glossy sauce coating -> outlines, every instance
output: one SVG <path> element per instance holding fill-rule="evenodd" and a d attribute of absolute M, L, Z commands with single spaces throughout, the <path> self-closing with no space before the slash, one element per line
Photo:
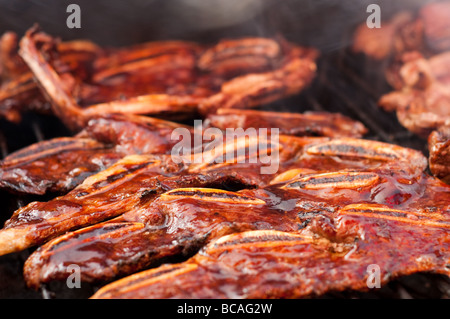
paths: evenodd
<path fill-rule="evenodd" d="M 379 266 L 381 284 L 395 277 L 421 271 L 431 271 L 449 275 L 448 267 L 450 236 L 450 187 L 424 175 L 418 182 L 407 187 L 401 187 L 405 182 L 381 175 L 379 186 L 353 192 L 326 187 L 320 191 L 300 190 L 283 193 L 280 188 L 271 187 L 264 190 L 242 191 L 247 196 L 251 195 L 266 201 L 269 213 L 256 214 L 252 229 L 257 231 L 248 231 L 244 228 L 230 230 L 235 234 L 215 239 L 192 258 L 181 264 L 166 265 L 130 276 L 108 285 L 95 294 L 94 298 L 295 298 L 321 295 L 326 292 L 346 289 L 367 290 L 368 266 Z M 423 195 L 400 203 L 390 203 L 376 193 L 380 186 L 398 195 L 399 191 Z M 188 205 L 187 199 L 179 199 L 186 204 L 173 203 L 170 211 L 175 214 L 182 211 L 190 216 L 198 203 L 188 211 L 182 209 Z M 279 224 L 269 217 L 277 213 L 290 220 L 287 225 L 296 225 L 299 229 L 286 231 L 286 225 Z M 184 227 L 189 227 L 192 218 L 184 216 Z M 238 225 L 241 220 L 246 221 L 248 211 L 233 224 Z M 268 224 L 258 229 L 264 220 Z M 293 203 L 286 205 L 291 199 Z"/>
<path fill-rule="evenodd" d="M 246 108 L 268 103 L 299 92 L 310 84 L 315 75 L 317 51 L 313 49 L 300 47 L 283 41 L 261 38 L 245 38 L 237 40 L 225 40 L 206 49 L 192 43 L 174 42 L 163 42 L 128 50 L 123 50 L 110 54 L 111 63 L 108 67 L 107 57 L 95 65 L 102 69 L 93 74 L 91 82 L 74 80 L 75 75 L 66 70 L 59 71 L 55 67 L 64 63 L 54 54 L 49 54 L 46 50 L 55 53 L 55 40 L 37 29 L 32 27 L 20 41 L 20 54 L 49 98 L 54 113 L 71 129 L 78 130 L 84 127 L 89 119 L 96 116 L 114 112 L 152 115 L 160 117 L 169 114 L 190 119 L 198 111 L 204 114 L 214 112 L 219 108 Z M 123 64 L 117 64 L 117 60 L 127 61 Z M 143 51 L 148 50 L 147 55 L 143 56 Z M 121 93 L 122 99 L 117 95 L 117 91 Z"/>
<path fill-rule="evenodd" d="M 224 130 L 231 127 L 248 128 L 253 128 L 257 129 L 262 128 L 279 128 L 279 134 L 297 136 L 317 136 L 340 137 L 353 137 L 357 138 L 363 136 L 367 131 L 363 124 L 359 122 L 338 114 L 323 112 L 307 112 L 303 114 L 246 110 L 224 109 L 219 109 L 216 114 L 209 115 L 206 120 L 209 127 L 216 127 Z"/>
<path fill-rule="evenodd" d="M 392 174 L 389 169 L 377 167 L 370 171 L 345 170 L 327 174 L 307 174 L 303 177 L 264 188 L 246 189 L 238 192 L 193 188 L 172 190 L 149 202 L 136 206 L 112 222 L 130 223 L 139 228 L 135 231 L 124 235 L 127 240 L 111 245 L 108 233 L 108 223 L 96 225 L 65 235 L 50 242 L 40 248 L 26 262 L 25 275 L 30 286 L 37 287 L 39 283 L 54 280 L 61 280 L 68 275 L 58 270 L 56 265 L 76 263 L 82 267 L 82 279 L 88 281 L 109 280 L 116 276 L 134 272 L 167 257 L 187 254 L 198 249 L 211 240 L 227 234 L 251 230 L 277 230 L 291 232 L 296 232 L 306 227 L 316 215 L 327 215 L 332 214 L 345 205 L 370 203 L 402 208 L 423 214 L 448 214 L 449 204 L 449 188 L 437 181 L 422 174 L 418 176 L 407 172 Z M 363 183 L 354 184 L 356 175 Z M 106 250 L 98 251 L 97 247 L 110 247 Z M 83 241 L 77 240 L 80 235 L 84 237 Z M 296 187 L 300 182 L 304 187 Z M 97 236 L 100 231 L 102 238 Z"/>
<path fill-rule="evenodd" d="M 329 291 L 356 290 L 367 290 L 370 284 L 376 284 L 375 279 L 368 276 L 379 270 L 379 284 L 383 284 L 394 278 L 420 271 L 429 271 L 449 275 L 448 263 L 450 243 L 449 236 L 450 230 L 449 215 L 445 215 L 445 221 L 439 221 L 433 224 L 423 223 L 419 225 L 409 223 L 410 219 L 400 220 L 385 218 L 399 213 L 388 208 L 365 204 L 358 207 L 352 205 L 346 206 L 330 216 L 315 216 L 309 226 L 295 234 L 275 231 L 253 231 L 225 236 L 211 243 L 192 258 L 181 264 L 166 265 L 130 276 L 105 286 L 96 293 L 93 298 L 290 298 L 312 297 L 321 295 Z"/>
<path fill-rule="evenodd" d="M 65 194 L 80 184 L 88 177 L 107 168 L 125 156 L 135 154 L 170 154 L 173 146 L 177 143 L 179 139 L 172 139 L 171 135 L 174 128 L 184 126 L 167 121 L 128 115 L 110 115 L 91 120 L 85 129 L 73 137 L 56 138 L 36 143 L 9 155 L 0 162 L 0 187 L 13 192 L 29 194 L 43 194 L 48 193 Z"/>

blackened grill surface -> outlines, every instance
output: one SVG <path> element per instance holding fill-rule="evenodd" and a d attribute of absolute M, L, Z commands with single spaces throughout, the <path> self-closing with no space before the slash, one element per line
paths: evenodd
<path fill-rule="evenodd" d="M 414 0 L 398 2 L 392 1 L 359 1 L 357 6 L 354 1 L 283 1 L 284 5 L 278 6 L 279 2 L 269 1 L 266 8 L 260 8 L 245 21 L 219 28 L 201 28 L 190 25 L 174 25 L 172 8 L 168 8 L 166 4 L 162 7 L 162 18 L 134 17 L 133 23 L 129 23 L 130 16 L 124 16 L 124 21 L 110 28 L 109 22 L 124 6 L 110 0 L 104 7 L 111 11 L 98 19 L 107 25 L 93 33 L 91 37 L 85 35 L 95 17 L 89 15 L 99 12 L 88 5 L 92 2 L 78 1 L 82 8 L 88 24 L 85 28 L 71 32 L 59 26 L 65 24 L 65 16 L 55 9 L 49 10 L 48 4 L 38 6 L 36 1 L 13 2 L 0 0 L 3 14 L 0 13 L 0 33 L 12 29 L 22 34 L 29 26 L 30 21 L 40 22 L 46 32 L 61 36 L 65 39 L 88 37 L 102 45 L 124 45 L 151 40 L 174 38 L 202 41 L 214 41 L 220 38 L 253 35 L 266 37 L 280 32 L 292 41 L 307 45 L 313 45 L 323 52 L 318 63 L 318 75 L 312 86 L 300 95 L 268 105 L 264 109 L 290 112 L 321 111 L 338 112 L 363 122 L 369 130 L 367 138 L 391 143 L 419 150 L 428 156 L 426 141 L 412 134 L 400 125 L 394 113 L 387 113 L 377 106 L 377 99 L 390 89 L 384 78 L 382 63 L 370 61 L 363 57 L 351 54 L 348 49 L 354 27 L 368 16 L 365 9 L 369 3 L 380 3 L 384 19 L 397 11 L 408 8 L 415 9 L 423 2 Z M 33 249 L 0 257 L 0 298 L 89 298 L 97 287 L 82 283 L 82 289 L 69 289 L 65 283 L 53 284 L 38 291 L 26 289 L 22 274 L 23 264 Z M 428 274 L 416 274 L 395 280 L 380 289 L 373 289 L 367 292 L 356 292 L 352 291 L 329 293 L 320 298 L 450 298 L 450 280 L 444 276 Z M 59 120 L 51 116 L 31 114 L 25 114 L 21 124 L 13 124 L 0 119 L 0 157 L 40 140 L 60 136 L 67 136 L 71 134 Z M 37 198 L 16 196 L 0 191 L 2 206 L 0 220 L 2 224 L 10 217 L 13 211 Z M 26 23 L 11 19 L 15 12 L 25 12 Z M 65 13 L 65 7 L 72 2 L 61 1 L 51 6 Z M 143 5 L 143 1 L 127 1 L 135 11 Z M 163 28 L 147 24 L 149 20 L 173 27 Z M 157 11 L 160 7 L 156 4 L 144 9 Z M 111 33 L 117 41 L 111 43 Z M 51 15 L 60 14 L 56 20 Z M 180 24 L 191 20 L 183 19 Z M 120 33 L 113 32 L 120 27 Z M 46 18 L 42 18 L 44 10 Z"/>

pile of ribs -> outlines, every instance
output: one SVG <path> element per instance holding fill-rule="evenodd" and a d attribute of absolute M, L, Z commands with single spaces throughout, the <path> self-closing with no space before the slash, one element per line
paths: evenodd
<path fill-rule="evenodd" d="M 297 298 L 316 297 L 335 291 L 368 291 L 371 266 L 379 267 L 379 281 L 383 285 L 396 278 L 419 272 L 429 272 L 450 276 L 450 186 L 426 172 L 430 163 L 420 151 L 364 138 L 367 130 L 362 123 L 340 114 L 321 112 L 289 113 L 263 109 L 266 104 L 300 93 L 314 80 L 318 52 L 280 39 L 256 38 L 228 39 L 209 45 L 176 41 L 154 42 L 123 48 L 101 48 L 88 41 L 61 42 L 33 26 L 20 40 L 12 33 L 4 34 L 0 45 L 1 67 L 0 114 L 9 121 L 20 121 L 21 114 L 28 111 L 50 113 L 62 121 L 74 134 L 37 142 L 7 156 L 0 163 L 0 189 L 14 194 L 42 196 L 42 200 L 30 202 L 16 210 L 0 230 L 0 255 L 31 250 L 22 270 L 28 287 L 37 289 L 54 282 L 65 282 L 72 274 L 70 266 L 78 265 L 81 282 L 101 286 L 91 298 Z M 181 127 L 195 141 L 199 128 L 186 121 L 197 117 L 203 119 L 201 131 L 216 131 L 221 148 L 211 149 L 205 140 L 185 154 L 172 152 L 182 140 L 172 132 Z M 218 133 L 230 130 L 266 129 L 267 135 L 237 135 L 231 140 Z M 448 131 L 438 131 L 433 138 L 435 147 L 445 148 Z M 278 169 L 263 174 L 270 155 Z M 222 161 L 229 152 L 240 154 L 231 161 Z M 201 153 L 203 161 L 193 161 Z M 437 158 L 436 165 L 447 166 Z"/>
<path fill-rule="evenodd" d="M 430 156 L 429 160 L 431 172 L 436 176 L 450 184 L 450 31 L 450 1 L 431 3 L 423 6 L 417 13 L 409 12 L 400 12 L 390 20 L 383 23 L 380 29 L 369 29 L 364 23 L 357 28 L 354 36 L 353 51 L 357 53 L 361 53 L 373 60 L 386 62 L 388 66 L 385 71 L 386 82 L 392 87 L 393 91 L 381 96 L 379 100 L 380 107 L 389 112 L 395 111 L 399 122 L 406 128 L 415 134 L 424 138 L 428 138 Z"/>

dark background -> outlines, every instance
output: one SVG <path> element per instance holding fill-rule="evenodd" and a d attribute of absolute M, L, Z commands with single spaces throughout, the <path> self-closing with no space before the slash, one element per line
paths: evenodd
<path fill-rule="evenodd" d="M 220 38 L 246 35 L 269 36 L 279 33 L 291 40 L 306 45 L 312 45 L 324 51 L 339 49 L 348 43 L 342 41 L 343 36 L 352 30 L 356 24 L 366 20 L 367 16 L 366 9 L 369 4 L 374 3 L 381 5 L 382 19 L 387 19 L 393 13 L 406 8 L 414 9 L 431 1 L 414 0 L 277 0 L 109 0 L 0 0 L 0 34 L 9 29 L 15 31 L 21 35 L 35 23 L 39 23 L 45 32 L 59 36 L 64 40 L 83 38 L 91 39 L 101 45 L 112 46 L 128 45 L 146 41 L 165 39 L 186 39 L 198 41 L 214 41 Z M 67 16 L 66 9 L 71 2 L 81 6 L 81 29 L 69 29 L 66 25 Z"/>

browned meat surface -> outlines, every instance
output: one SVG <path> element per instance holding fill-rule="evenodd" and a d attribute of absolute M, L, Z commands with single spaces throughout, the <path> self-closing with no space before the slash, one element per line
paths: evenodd
<path fill-rule="evenodd" d="M 256 129 L 263 128 L 278 128 L 280 134 L 298 136 L 317 136 L 340 137 L 361 137 L 368 131 L 363 124 L 337 113 L 317 112 L 307 112 L 303 114 L 294 113 L 272 112 L 249 110 L 219 109 L 216 114 L 209 115 L 206 120 L 207 127 L 215 127 L 224 130 L 227 128 L 241 128 L 245 129 L 252 128 Z"/>
<path fill-rule="evenodd" d="M 18 54 L 18 37 L 16 33 L 10 31 L 3 34 L 0 39 L 0 84 L 3 82 L 27 72 L 27 66 Z"/>
<path fill-rule="evenodd" d="M 339 114 L 311 112 L 300 114 L 247 110 L 299 93 L 314 80 L 318 51 L 290 43 L 283 39 L 253 38 L 229 39 L 206 45 L 183 41 L 159 41 L 122 48 L 100 48 L 87 41 L 61 42 L 34 27 L 27 32 L 18 45 L 15 34 L 6 34 L 0 41 L 0 116 L 19 121 L 21 112 L 31 110 L 52 112 L 77 134 L 37 143 L 10 155 L 0 162 L 0 188 L 17 193 L 34 194 L 57 193 L 58 197 L 48 201 L 35 201 L 15 211 L 0 231 L 0 256 L 37 247 L 24 264 L 24 278 L 28 286 L 35 289 L 54 281 L 65 281 L 70 275 L 68 265 L 80 266 L 81 281 L 101 284 L 132 274 L 99 290 L 92 298 L 292 298 L 318 296 L 330 291 L 367 290 L 368 266 L 375 264 L 381 269 L 381 285 L 396 277 L 419 272 L 432 272 L 449 275 L 450 186 L 444 183 L 448 177 L 448 131 L 441 126 L 449 117 L 450 58 L 446 15 L 450 5 L 426 5 L 418 14 L 402 13 L 378 30 L 358 29 L 353 49 L 378 59 L 394 58 L 385 75 L 396 91 L 383 97 L 379 104 L 389 111 L 396 110 L 400 123 L 423 137 L 435 130 L 429 137 L 430 155 L 429 163 L 421 152 L 381 142 L 358 139 L 368 131 L 363 124 Z M 202 129 L 220 133 L 228 128 L 268 129 L 269 136 L 239 136 L 232 140 L 219 138 L 220 147 L 212 149 L 205 141 L 183 153 L 173 154 L 180 141 L 174 137 L 174 130 L 182 126 L 195 143 L 194 128 L 163 120 L 191 120 L 199 116 L 207 120 Z M 270 128 L 279 128 L 279 139 L 272 139 Z M 427 163 L 435 177 L 426 175 Z"/>
<path fill-rule="evenodd" d="M 124 156 L 134 154 L 170 154 L 179 139 L 172 135 L 173 129 L 185 127 L 191 131 L 191 127 L 172 122 L 134 115 L 125 115 L 115 114 L 97 118 L 90 121 L 83 131 L 72 137 L 57 138 L 47 141 L 39 142 L 6 157 L 0 164 L 0 187 L 15 192 L 30 194 L 43 194 L 48 192 L 65 193 L 81 183 L 87 177 L 109 166 Z M 219 110 L 218 115 L 213 115 L 208 118 L 206 127 L 212 127 L 222 129 L 243 127 L 266 128 L 269 134 L 271 128 L 280 128 L 280 134 L 315 136 L 352 136 L 357 137 L 366 132 L 366 128 L 360 123 L 338 114 L 318 113 L 311 113 L 303 114 L 266 112 L 250 110 L 226 110 Z"/>
<path fill-rule="evenodd" d="M 60 193 L 65 193 L 80 184 L 86 178 L 110 166 L 126 155 L 137 154 L 169 154 L 179 139 L 170 137 L 174 128 L 183 127 L 183 125 L 161 120 L 131 115 L 120 115 L 116 114 L 92 119 L 84 130 L 74 137 L 65 137 L 39 142 L 11 154 L 0 162 L 0 187 L 14 192 L 30 194 L 44 194 L 49 192 Z"/>
<path fill-rule="evenodd" d="M 42 95 L 38 87 L 34 81 L 31 73 L 26 73 L 16 77 L 9 81 L 5 81 L 0 87 L 0 116 L 12 122 L 20 122 L 22 114 L 27 111 L 34 111 L 46 114 L 51 113 L 49 104 Z"/>
<path fill-rule="evenodd" d="M 223 174 L 237 178 L 247 190 L 232 192 L 220 189 L 175 189 L 156 198 L 137 203 L 134 207 L 119 209 L 121 202 L 114 202 L 116 211 L 128 210 L 112 221 L 88 227 L 57 237 L 38 249 L 27 262 L 25 272 L 29 285 L 36 287 L 41 283 L 66 278 L 67 274 L 59 265 L 75 263 L 81 267 L 82 279 L 88 281 L 108 280 L 146 267 L 162 258 L 186 254 L 196 250 L 209 240 L 227 233 L 252 229 L 277 229 L 285 231 L 294 231 L 304 227 L 308 223 L 307 219 L 316 212 L 332 210 L 344 204 L 371 202 L 409 208 L 429 205 L 429 195 L 439 209 L 447 205 L 443 193 L 447 190 L 441 186 L 433 188 L 433 180 L 427 184 L 422 173 L 426 166 L 426 159 L 417 152 L 376 142 L 349 139 L 325 141 L 320 137 L 318 142 L 303 145 L 301 153 L 296 153 L 294 161 L 285 161 L 281 176 L 276 176 L 270 186 L 249 190 L 260 182 L 253 179 L 255 171 L 248 167 L 237 170 L 234 164 L 228 167 L 239 173 L 231 176 L 223 166 L 210 167 L 206 172 L 202 166 L 200 171 L 209 174 Z M 51 209 L 61 212 L 72 199 L 63 197 L 54 202 L 31 204 L 15 214 L 12 219 L 24 221 L 23 227 L 7 227 L 0 232 L 0 241 L 7 237 L 11 243 L 17 231 L 36 234 L 35 227 L 26 217 L 31 209 L 40 222 L 36 225 L 46 225 L 50 222 L 39 217 L 52 215 L 45 207 L 49 205 L 58 205 Z M 103 219 L 104 208 L 94 208 Z M 112 190 L 100 196 L 114 196 L 116 191 Z M 83 212 L 93 216 L 92 207 Z M 100 253 L 95 247 L 106 247 Z M 295 140 L 291 139 L 286 145 L 292 145 Z M 413 197 L 416 193 L 421 194 L 419 198 Z M 80 206 L 84 206 L 80 198 Z"/>
<path fill-rule="evenodd" d="M 2 231 L 4 239 L 10 238 L 2 244 L 2 251 L 5 253 L 26 248 L 44 242 L 49 238 L 62 234 L 68 230 L 104 220 L 120 214 L 125 209 L 138 201 L 144 191 L 143 185 L 147 185 L 149 196 L 153 195 L 152 188 L 158 187 L 158 178 L 165 176 L 172 176 L 183 171 L 183 166 L 173 163 L 169 157 L 150 155 L 144 156 L 132 155 L 121 160 L 109 168 L 89 177 L 80 185 L 66 195 L 54 199 L 48 202 L 33 202 L 15 212 Z"/>
<path fill-rule="evenodd" d="M 450 2 L 445 1 L 426 4 L 421 8 L 417 14 L 409 12 L 401 12 L 394 16 L 391 20 L 382 22 L 381 28 L 369 28 L 364 21 L 356 30 L 353 39 L 352 50 L 357 53 L 362 53 L 371 58 L 377 60 L 381 60 L 388 59 L 409 51 L 419 51 L 428 57 L 432 55 L 450 50 L 450 23 L 448 17 L 450 14 Z"/>
<path fill-rule="evenodd" d="M 299 92 L 311 83 L 316 71 L 315 59 L 318 55 L 315 50 L 296 46 L 283 40 L 279 41 L 261 38 L 247 38 L 236 40 L 224 40 L 217 44 L 206 48 L 190 43 L 173 41 L 144 45 L 134 48 L 119 50 L 96 62 L 89 81 L 77 81 L 76 74 L 67 68 L 61 68 L 65 63 L 58 57 L 57 42 L 35 28 L 28 31 L 20 42 L 20 54 L 31 70 L 51 104 L 55 114 L 62 119 L 67 126 L 75 130 L 83 128 L 89 119 L 96 116 L 114 112 L 152 115 L 160 117 L 168 115 L 182 117 L 190 117 L 199 111 L 205 114 L 213 112 L 218 108 L 245 108 L 258 106 Z"/>
<path fill-rule="evenodd" d="M 83 181 L 87 177 L 109 166 L 124 156 L 132 154 L 169 154 L 179 140 L 171 136 L 174 129 L 184 126 L 175 123 L 138 116 L 111 115 L 91 120 L 86 128 L 75 137 L 56 138 L 48 141 L 39 142 L 7 156 L 0 164 L 0 187 L 16 192 L 32 194 L 43 194 L 47 192 L 56 192 L 63 193 L 72 189 Z M 258 126 L 263 127 L 268 123 L 261 122 Z"/>
<path fill-rule="evenodd" d="M 401 50 L 403 45 L 402 41 L 399 41 L 400 36 L 399 34 L 404 27 L 413 20 L 413 15 L 409 12 L 403 12 L 396 15 L 389 21 L 382 22 L 382 28 L 369 28 L 365 22 L 357 27 L 353 37 L 352 51 L 356 53 L 361 53 L 375 60 L 383 60 L 390 57 L 394 51 Z"/>
<path fill-rule="evenodd" d="M 93 226 L 58 237 L 38 249 L 26 262 L 24 272 L 28 284 L 34 287 L 53 280 L 64 280 L 69 275 L 61 265 L 76 264 L 81 267 L 82 281 L 109 280 L 116 276 L 132 273 L 170 256 L 190 254 L 216 238 L 232 233 L 254 230 L 276 230 L 294 233 L 322 219 L 333 218 L 339 209 L 348 205 L 359 208 L 362 213 L 367 212 L 364 205 L 369 205 L 378 214 L 382 215 L 379 225 L 380 229 L 391 226 L 396 221 L 410 223 L 411 232 L 415 227 L 420 234 L 421 227 L 439 228 L 434 238 L 445 241 L 449 234 L 450 187 L 426 175 L 417 176 L 394 174 L 388 170 L 360 171 L 348 170 L 316 174 L 308 174 L 283 184 L 279 184 L 260 189 L 233 192 L 217 189 L 189 188 L 175 189 L 163 194 L 150 204 L 137 206 L 113 221 Z M 316 231 L 320 235 L 335 242 L 332 225 L 320 225 Z M 342 229 L 342 233 L 351 232 L 369 240 L 354 227 Z M 441 258 L 441 269 L 449 259 L 438 254 L 436 258 Z M 405 230 L 405 236 L 413 242 L 415 237 Z M 345 252 L 349 253 L 355 247 L 350 245 Z M 422 240 L 414 244 L 420 250 Z M 353 245 L 356 240 L 352 237 L 348 243 Z M 322 247 L 322 253 L 326 253 L 329 249 Z M 396 262 L 391 257 L 385 262 Z M 389 255 L 389 249 L 380 253 Z M 375 224 L 372 219 L 367 225 Z M 389 234 L 383 233 L 386 238 L 390 238 Z"/>
<path fill-rule="evenodd" d="M 450 276 L 448 264 L 450 256 L 450 216 L 448 211 L 441 214 L 395 209 L 383 205 L 365 204 L 349 204 L 331 213 L 316 213 L 306 228 L 294 233 L 271 230 L 258 230 L 229 235 L 215 240 L 186 262 L 166 265 L 129 276 L 101 288 L 92 298 L 153 298 L 157 299 L 164 298 L 302 298 L 319 296 L 327 292 L 349 290 L 369 291 L 369 284 L 375 284 L 377 279 L 380 285 L 398 277 L 418 272 L 433 272 Z M 378 280 L 373 274 L 379 271 Z"/>
<path fill-rule="evenodd" d="M 450 3 L 446 1 L 427 4 L 420 10 L 419 19 L 422 20 L 423 25 L 424 43 L 432 52 L 442 52 L 450 50 L 450 22 L 448 18 L 450 13 Z"/>
<path fill-rule="evenodd" d="M 316 65 L 315 60 L 317 53 L 315 50 L 289 46 L 285 55 L 279 62 L 278 67 L 268 72 L 245 74 L 223 83 L 221 87 L 220 92 L 203 100 L 199 107 L 200 113 L 205 114 L 213 113 L 220 108 L 239 108 L 237 109 L 252 108 L 261 105 L 267 104 L 286 97 L 296 94 L 301 91 L 311 83 L 316 73 Z"/>
<path fill-rule="evenodd" d="M 167 177 L 176 175 L 174 181 L 178 187 L 199 186 L 206 184 L 189 184 L 191 180 L 201 173 L 206 175 L 203 179 L 205 183 L 214 179 L 217 174 L 231 179 L 240 180 L 243 185 L 261 186 L 269 182 L 273 175 L 261 174 L 260 168 L 264 164 L 260 161 L 250 165 L 250 158 L 258 158 L 260 154 L 249 154 L 249 146 L 244 136 L 237 147 L 246 149 L 246 154 L 251 157 L 244 163 L 215 163 L 215 158 L 208 152 L 204 152 L 205 162 L 188 164 L 181 161 L 174 162 L 171 155 L 161 156 L 155 161 L 155 155 L 129 155 L 110 167 L 85 179 L 83 183 L 67 194 L 56 198 L 48 202 L 33 202 L 15 212 L 11 218 L 6 222 L 4 230 L 0 230 L 1 254 L 23 249 L 46 241 L 50 238 L 60 235 L 68 230 L 90 225 L 121 214 L 132 206 L 127 206 L 131 199 L 138 200 L 142 197 L 150 198 L 156 194 L 155 189 L 161 191 L 166 190 L 161 186 Z M 288 137 L 281 138 L 282 146 L 276 145 L 270 146 L 269 151 L 281 150 L 277 161 L 291 163 L 295 156 L 304 146 L 314 142 L 319 143 L 325 140 L 318 138 L 307 138 L 299 139 Z M 193 176 L 185 179 L 178 175 L 188 173 Z M 112 203 L 113 207 L 109 208 L 108 203 Z M 191 156 L 187 154 L 186 161 Z M 228 150 L 223 148 L 224 153 Z"/>
<path fill-rule="evenodd" d="M 396 111 L 399 122 L 410 131 L 425 138 L 434 130 L 443 125 L 450 117 L 450 93 L 449 89 L 450 81 L 450 23 L 448 17 L 450 13 L 450 1 L 425 4 L 416 14 L 408 12 L 402 12 L 393 17 L 390 21 L 384 22 L 381 28 L 369 29 L 365 23 L 357 28 L 354 37 L 353 51 L 362 53 L 376 60 L 383 60 L 388 66 L 385 71 L 387 81 L 395 90 L 382 96 L 379 101 L 379 105 L 387 111 Z"/>
<path fill-rule="evenodd" d="M 11 32 L 7 32 L 0 38 L 0 116 L 17 123 L 21 118 L 21 113 L 28 111 L 36 111 L 42 113 L 50 113 L 50 105 L 40 91 L 31 71 L 23 60 L 19 55 L 18 38 L 17 34 Z M 92 42 L 83 40 L 78 41 L 62 42 L 58 44 L 58 49 L 61 59 L 64 63 L 64 67 L 74 73 L 77 79 L 82 80 L 87 79 L 91 62 L 100 57 L 104 52 Z"/>
<path fill-rule="evenodd" d="M 93 139 L 87 138 L 76 138 L 64 137 L 41 142 L 11 154 L 2 161 L 0 172 L 0 183 L 1 187 L 13 192 L 32 194 L 44 194 L 47 192 L 63 192 L 72 188 L 82 182 L 85 178 L 91 174 L 102 170 L 117 161 L 121 156 L 110 147 Z"/>
<path fill-rule="evenodd" d="M 415 53 L 399 68 L 397 79 L 395 80 L 400 88 L 381 97 L 379 101 L 380 106 L 389 111 L 396 111 L 399 122 L 409 130 L 423 137 L 427 137 L 431 131 L 441 126 L 450 119 L 450 53 L 443 53 L 432 57 L 428 59 L 423 58 L 420 54 Z"/>
<path fill-rule="evenodd" d="M 431 133 L 428 139 L 429 149 L 430 154 L 429 161 L 429 166 L 432 173 L 436 177 L 441 179 L 448 184 L 450 184 L 450 122 L 445 126 L 443 126 L 438 130 Z"/>

